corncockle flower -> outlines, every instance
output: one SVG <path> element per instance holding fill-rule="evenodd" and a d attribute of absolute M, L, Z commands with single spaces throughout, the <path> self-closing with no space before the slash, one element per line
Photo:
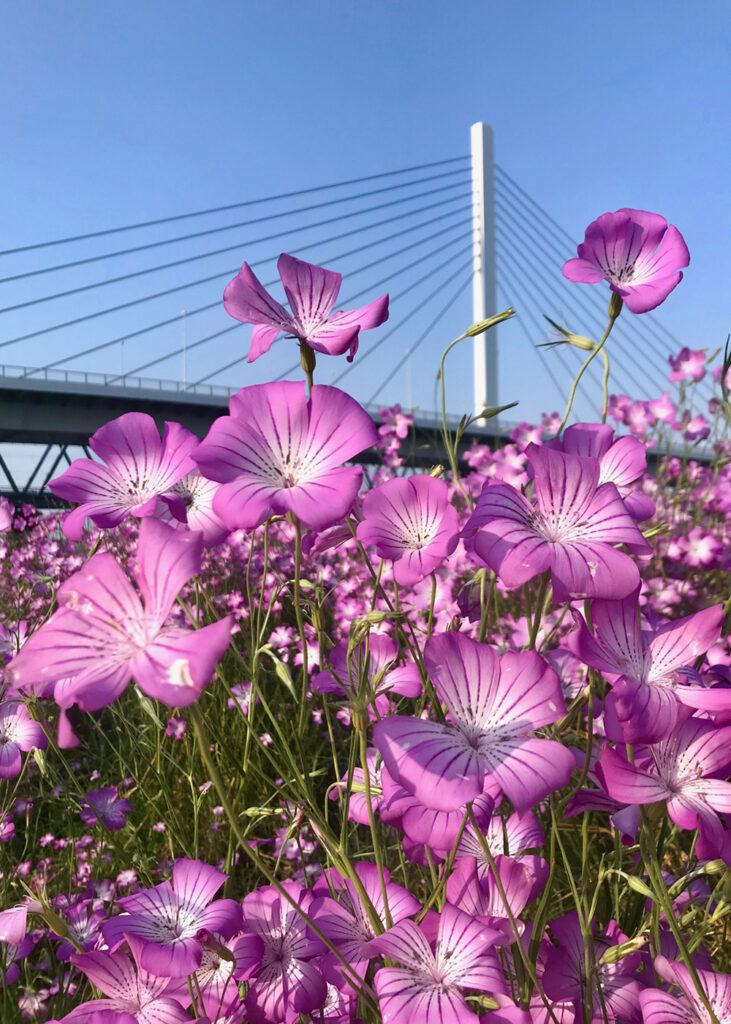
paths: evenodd
<path fill-rule="evenodd" d="M 264 886 L 250 893 L 243 900 L 244 930 L 260 936 L 264 945 L 264 953 L 260 969 L 251 980 L 245 1001 L 248 1018 L 253 1024 L 267 1024 L 272 1021 L 294 1024 L 300 1013 L 310 1013 L 323 1005 L 327 992 L 326 982 L 319 969 L 308 961 L 314 956 L 326 951 L 325 945 L 309 933 L 306 922 L 274 886 Z M 310 891 L 291 881 L 280 883 L 307 915 L 315 898 Z"/>
<path fill-rule="evenodd" d="M 201 533 L 179 533 L 158 520 L 145 519 L 140 526 L 136 575 L 143 602 L 117 561 L 108 553 L 96 554 L 58 589 L 59 610 L 31 637 L 8 669 L 13 685 L 22 689 L 56 681 L 54 699 L 64 708 L 75 702 L 84 710 L 98 710 L 115 700 L 133 677 L 144 693 L 177 707 L 190 705 L 212 678 L 216 663 L 229 644 L 232 622 L 231 616 L 196 631 L 165 623 L 182 586 L 200 571 L 202 539 Z"/>
<path fill-rule="evenodd" d="M 454 810 L 441 810 L 426 806 L 413 795 L 393 780 L 386 769 L 382 767 L 381 778 L 383 797 L 380 815 L 382 821 L 401 830 L 412 843 L 421 846 L 427 846 L 437 858 L 446 856 L 453 848 L 465 820 L 465 810 L 461 807 Z M 472 807 L 473 815 L 480 829 L 487 829 L 494 807 L 492 796 L 482 792 L 474 801 Z"/>
<path fill-rule="evenodd" d="M 0 532 L 8 532 L 12 527 L 15 514 L 15 507 L 5 498 L 0 496 Z"/>
<path fill-rule="evenodd" d="M 398 645 L 391 637 L 379 634 L 371 634 L 367 641 L 363 641 L 351 652 L 350 671 L 348 664 L 348 642 L 344 640 L 339 642 L 327 656 L 333 671 L 328 670 L 314 674 L 311 685 L 316 692 L 332 692 L 343 696 L 347 694 L 351 699 L 360 693 L 360 677 L 366 677 L 369 694 L 376 697 L 392 691 L 403 696 L 414 698 L 422 693 L 421 677 L 415 664 L 397 665 Z"/>
<path fill-rule="evenodd" d="M 710 435 L 710 426 L 705 418 L 701 413 L 694 417 L 683 422 L 682 426 L 683 430 L 683 438 L 688 441 L 703 440 L 707 439 Z"/>
<path fill-rule="evenodd" d="M 625 422 L 629 427 L 632 434 L 640 436 L 644 435 L 649 428 L 652 419 L 647 402 L 640 400 L 635 400 L 626 411 Z"/>
<path fill-rule="evenodd" d="M 675 356 L 669 356 L 668 361 L 671 367 L 671 371 L 667 378 L 671 382 L 682 382 L 687 378 L 697 382 L 703 379 L 705 372 L 706 353 L 700 349 L 692 351 L 686 346 Z"/>
<path fill-rule="evenodd" d="M 466 913 L 501 932 L 501 938 L 496 940 L 497 945 L 512 944 L 515 940 L 515 933 L 509 917 L 517 919 L 525 907 L 544 887 L 550 872 L 547 862 L 537 856 L 515 859 L 502 855 L 494 857 L 500 883 L 499 887 L 492 869 L 480 872 L 476 859 L 471 857 L 460 857 L 447 881 L 446 892 L 447 899 Z M 517 926 L 521 935 L 524 928 L 523 922 L 518 922 Z"/>
<path fill-rule="evenodd" d="M 364 545 L 373 544 L 379 556 L 394 561 L 394 577 L 399 584 L 406 585 L 414 584 L 433 571 L 456 547 L 459 524 L 456 511 L 449 502 L 449 489 L 445 481 L 426 475 L 417 475 L 392 479 L 369 491 L 362 500 L 364 518 L 357 528 L 357 537 Z"/>
<path fill-rule="evenodd" d="M 365 775 L 363 769 L 356 765 L 352 774 L 350 798 L 347 809 L 347 816 L 349 820 L 368 826 L 370 822 L 367 800 L 365 794 Z M 369 786 L 371 793 L 371 803 L 374 813 L 380 811 L 383 805 L 383 801 L 381 785 L 381 765 L 377 764 L 378 756 L 377 751 L 369 747 L 366 754 L 366 763 L 369 773 Z M 329 797 L 332 801 L 343 799 L 348 787 L 349 775 L 347 774 L 330 789 Z"/>
<path fill-rule="evenodd" d="M 190 456 L 200 441 L 177 422 L 166 423 L 161 440 L 155 421 L 149 414 L 132 412 L 111 421 L 97 430 L 89 440 L 89 446 L 103 462 L 79 458 L 60 476 L 51 481 L 48 486 L 57 497 L 82 504 L 67 515 L 62 526 L 68 538 L 79 540 L 87 516 L 100 527 L 115 527 L 128 516 L 145 517 L 154 515 L 158 497 L 169 491 L 179 479 L 196 467 Z"/>
<path fill-rule="evenodd" d="M 676 419 L 677 413 L 677 406 L 670 400 L 669 391 L 665 391 L 660 399 L 652 399 L 647 402 L 648 411 L 653 418 L 668 425 L 672 425 Z"/>
<path fill-rule="evenodd" d="M 81 820 L 87 825 L 92 826 L 101 821 L 108 831 L 117 831 L 123 829 L 126 823 L 126 814 L 133 813 L 134 808 L 128 799 L 120 798 L 116 787 L 103 787 L 97 790 L 86 792 L 86 801 L 82 803 L 80 814 Z"/>
<path fill-rule="evenodd" d="M 670 961 L 663 956 L 657 956 L 654 961 L 655 970 L 667 983 L 678 987 L 684 995 L 679 996 L 653 988 L 646 988 L 639 996 L 644 1024 L 710 1024 L 711 1019 L 697 992 L 688 968 L 682 963 Z M 723 975 L 696 967 L 696 972 L 705 995 L 718 1021 L 724 1024 L 731 1019 L 731 975 Z"/>
<path fill-rule="evenodd" d="M 685 549 L 683 553 L 683 561 L 689 566 L 696 567 L 702 566 L 709 567 L 719 563 L 724 553 L 724 544 L 719 538 L 699 527 L 695 527 L 687 533 Z"/>
<path fill-rule="evenodd" d="M 613 428 L 607 424 L 587 423 L 577 423 L 569 427 L 564 433 L 562 439 L 549 439 L 544 445 L 570 454 L 598 458 L 600 467 L 599 484 L 609 482 L 614 483 L 631 515 L 637 522 L 648 518 L 655 513 L 655 503 L 647 497 L 632 490 L 631 485 L 643 475 L 647 467 L 646 447 L 635 438 L 625 435 L 615 440 Z"/>
<path fill-rule="evenodd" d="M 142 959 L 143 944 L 133 936 L 128 936 L 127 941 L 135 962 L 134 967 L 125 953 L 98 950 L 70 956 L 71 962 L 107 997 L 82 1003 L 60 1020 L 59 1024 L 87 1024 L 95 1012 L 108 1011 L 115 1021 L 123 1020 L 128 1013 L 137 1024 L 190 1024 L 190 1018 L 182 1006 L 189 1001 L 186 986 L 145 968 Z"/>
<path fill-rule="evenodd" d="M 336 947 L 357 974 L 364 972 L 368 962 L 378 954 L 370 947 L 375 931 L 352 879 L 344 879 L 333 869 L 318 881 L 313 891 L 319 897 L 311 906 L 311 916 L 323 933 Z M 353 865 L 374 911 L 385 929 L 387 925 L 384 893 L 391 919 L 394 924 L 416 913 L 422 906 L 407 890 L 392 882 L 388 871 L 383 868 L 383 885 L 377 865 L 367 862 L 359 862 Z M 335 897 L 328 895 L 331 886 Z"/>
<path fill-rule="evenodd" d="M 720 856 L 725 834 L 716 812 L 731 814 L 731 783 L 714 777 L 731 762 L 731 726 L 717 728 L 705 719 L 689 718 L 678 724 L 669 738 L 649 746 L 649 757 L 631 764 L 615 750 L 605 747 L 600 759 L 604 788 L 610 796 L 626 805 L 654 803 L 665 800 L 670 818 L 683 830 L 700 829 L 695 851 L 701 860 Z"/>
<path fill-rule="evenodd" d="M 5 813 L 0 816 L 0 842 L 7 843 L 15 836 L 15 825 L 9 814 Z"/>
<path fill-rule="evenodd" d="M 638 1018 L 639 1000 L 643 985 L 634 977 L 641 964 L 641 953 L 635 952 L 610 962 L 601 959 L 605 952 L 625 942 L 627 938 L 612 920 L 603 936 L 593 936 L 594 955 L 596 963 L 596 973 L 591 979 L 592 1023 L 597 1024 L 614 1024 L 615 1020 L 629 1021 Z M 559 943 L 558 948 L 551 948 L 545 959 L 544 990 L 549 999 L 560 1001 L 571 1000 L 575 1002 L 577 1017 L 581 1017 L 581 1007 L 587 983 L 585 972 L 585 941 L 576 912 L 550 922 L 550 928 Z"/>
<path fill-rule="evenodd" d="M 0 779 L 13 778 L 20 773 L 22 760 L 21 753 L 34 748 L 45 749 L 46 737 L 40 725 L 31 719 L 26 707 L 22 702 L 12 700 L 0 703 Z"/>
<path fill-rule="evenodd" d="M 660 215 L 629 208 L 623 208 L 615 212 L 603 214 L 587 227 L 584 242 L 578 246 L 578 258 L 568 260 L 563 267 L 563 275 L 570 280 L 582 283 L 596 283 L 607 279 L 611 290 L 620 296 L 632 313 L 643 313 L 656 308 L 678 284 L 683 276 L 680 270 L 689 264 L 690 256 L 682 235 Z"/>
<path fill-rule="evenodd" d="M 514 813 L 504 820 L 497 816 L 493 816 L 484 830 L 482 838 L 486 841 L 493 857 L 506 854 L 519 862 L 521 853 L 526 850 L 544 846 L 545 836 L 539 822 L 531 811 L 520 813 Z M 481 842 L 469 821 L 462 835 L 456 854 L 458 859 L 467 856 L 475 858 L 478 872 L 487 873 L 490 867 Z"/>
<path fill-rule="evenodd" d="M 173 484 L 168 492 L 159 498 L 155 516 L 178 529 L 188 529 L 202 533 L 205 547 L 215 546 L 226 537 L 229 530 L 213 509 L 213 502 L 219 487 L 217 483 L 202 476 L 197 467 Z"/>
<path fill-rule="evenodd" d="M 341 465 L 375 443 L 377 429 L 368 415 L 350 396 L 333 387 L 314 385 L 308 401 L 304 382 L 278 382 L 244 388 L 230 399 L 230 416 L 217 419 L 194 456 L 204 475 L 223 483 L 214 500 L 214 509 L 230 529 L 255 528 L 271 515 L 293 512 L 307 527 L 318 530 L 329 527 L 349 513 L 362 481 L 362 468 Z"/>
<path fill-rule="evenodd" d="M 629 396 L 623 395 L 617 395 L 611 394 L 609 398 L 607 413 L 610 416 L 616 421 L 621 422 L 625 422 L 627 411 L 631 403 Z"/>
<path fill-rule="evenodd" d="M 100 926 L 107 916 L 105 912 L 101 901 L 92 902 L 82 899 L 63 912 L 62 916 L 67 926 L 67 937 L 58 936 L 61 940 L 56 950 L 56 957 L 62 961 L 69 960 L 72 954 L 81 947 L 82 951 L 87 952 L 97 946 L 101 938 Z"/>
<path fill-rule="evenodd" d="M 240 1006 L 241 1000 L 236 982 L 248 980 L 260 966 L 264 950 L 263 942 L 258 935 L 244 934 L 224 942 L 222 938 L 214 936 L 203 937 L 203 952 L 201 964 L 194 976 L 201 993 L 205 1011 L 213 1021 L 232 1013 Z"/>
<path fill-rule="evenodd" d="M 655 741 L 669 736 L 677 720 L 681 702 L 695 708 L 694 693 L 698 688 L 677 685 L 677 673 L 680 668 L 691 665 L 720 638 L 724 607 L 717 605 L 678 620 L 658 622 L 652 629 L 641 628 L 639 613 L 639 587 L 621 601 L 594 600 L 591 604 L 591 618 L 594 628 L 593 636 L 577 611 L 573 614 L 578 629 L 567 638 L 567 645 L 584 663 L 602 672 L 612 687 L 618 716 L 623 725 L 625 739 L 630 743 Z"/>
<path fill-rule="evenodd" d="M 120 899 L 119 903 L 125 913 L 107 920 L 102 929 L 105 940 L 112 949 L 125 938 L 136 937 L 139 945 L 139 963 L 148 971 L 164 978 L 178 978 L 192 973 L 200 967 L 202 960 L 202 938 L 204 932 L 217 933 L 227 940 L 241 929 L 241 909 L 235 901 L 228 899 L 209 902 L 228 876 L 204 862 L 182 859 L 175 860 L 171 883 L 166 881 L 152 888 Z"/>
<path fill-rule="evenodd" d="M 168 720 L 166 725 L 165 734 L 171 738 L 177 740 L 182 740 L 185 734 L 187 725 L 186 721 L 182 718 L 171 717 Z"/>
<path fill-rule="evenodd" d="M 508 994 L 507 984 L 493 948 L 501 934 L 495 929 L 489 928 L 447 902 L 439 915 L 430 910 L 420 927 L 410 920 L 401 921 L 388 931 L 374 939 L 371 944 L 375 950 L 403 964 L 403 968 L 384 967 L 376 973 L 374 983 L 384 1020 L 391 1024 L 446 1024 L 477 1024 L 479 1018 L 469 1007 L 462 993 L 466 990 L 476 990 L 483 994 Z"/>
<path fill-rule="evenodd" d="M 377 327 L 388 318 L 388 294 L 354 311 L 332 313 L 342 282 L 341 274 L 313 265 L 283 253 L 279 258 L 277 266 L 292 312 L 288 313 L 285 308 L 273 299 L 261 284 L 247 263 L 224 290 L 224 308 L 234 319 L 254 325 L 247 362 L 252 362 L 268 351 L 274 341 L 282 331 L 292 335 L 315 351 L 330 355 L 340 355 L 349 350 L 348 361 L 352 360 L 358 348 L 359 331 Z"/>
<path fill-rule="evenodd" d="M 424 658 L 439 700 L 447 706 L 448 722 L 442 723 L 397 716 L 384 719 L 374 727 L 374 744 L 380 751 L 390 776 L 425 805 L 439 810 L 455 810 L 474 800 L 488 786 L 504 792 L 517 811 L 526 810 L 567 783 L 575 764 L 571 753 L 561 743 L 528 735 L 530 731 L 558 720 L 566 713 L 557 675 L 535 652 L 508 653 L 499 658 L 494 650 L 461 634 L 448 633 L 428 639 Z"/>
<path fill-rule="evenodd" d="M 514 487 L 504 484 L 486 484 L 463 531 L 465 536 L 478 531 L 474 541 L 475 551 L 498 575 L 505 585 L 512 590 L 550 568 L 554 600 L 558 602 L 588 596 L 618 599 L 632 591 L 639 581 L 639 571 L 633 559 L 614 548 L 614 544 L 623 544 L 636 555 L 649 556 L 652 550 L 636 526 L 613 483 L 599 484 L 601 469 L 597 459 L 556 451 L 546 446 L 529 445 L 526 451 L 533 468 L 535 483 L 535 507 Z"/>

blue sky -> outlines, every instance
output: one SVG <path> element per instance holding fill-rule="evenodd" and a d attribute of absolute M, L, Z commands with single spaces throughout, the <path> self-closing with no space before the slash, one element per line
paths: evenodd
<path fill-rule="evenodd" d="M 673 335 L 693 347 L 723 345 L 728 328 L 726 296 L 729 276 L 729 4 L 711 0 L 695 10 L 677 0 L 586 2 L 383 2 L 166 2 L 126 0 L 121 5 L 75 0 L 69 4 L 5 4 L 0 56 L 3 215 L 0 221 L 0 249 L 216 206 L 467 154 L 470 123 L 481 119 L 495 126 L 497 162 L 579 242 L 589 221 L 605 211 L 630 206 L 662 213 L 683 232 L 693 257 L 685 278 L 658 314 Z M 114 318 L 99 318 L 83 328 L 3 348 L 0 361 L 33 366 L 197 303 L 214 302 L 228 278 L 225 270 L 253 257 L 242 238 L 241 251 L 202 267 L 222 268 L 221 280 L 194 293 Z M 530 419 L 561 401 L 530 345 L 546 340 L 542 326 L 525 317 L 527 333 L 512 325 L 500 334 L 500 398 L 522 400 L 516 415 Z M 467 289 L 416 354 L 382 391 L 378 399 L 431 406 L 439 352 L 472 318 Z M 0 316 L 1 340 L 155 289 L 159 277 Z M 2 307 L 192 251 L 180 245 L 141 262 L 116 263 L 0 286 Z M 115 372 L 139 363 L 141 355 L 228 325 L 223 311 L 206 320 L 176 325 L 174 330 L 69 366 Z M 343 385 L 364 401 L 433 313 L 426 312 Z M 104 241 L 0 258 L 0 277 L 105 250 Z M 217 379 L 234 385 L 263 381 L 293 362 L 284 341 L 268 362 L 239 366 Z M 196 356 L 201 367 L 221 365 L 248 348 L 248 327 Z M 469 405 L 469 352 L 454 360 L 448 401 L 455 412 Z M 148 370 L 150 376 L 181 377 L 180 359 Z M 554 318 L 567 310 L 549 295 L 540 306 Z M 319 366 L 321 382 L 333 380 L 341 366 Z M 638 343 L 633 354 L 643 380 L 645 353 Z M 573 330 L 587 334 L 590 328 L 571 312 Z M 296 249 L 284 239 L 260 252 Z M 192 272 L 184 268 L 163 281 L 188 280 Z M 661 373 L 654 372 L 652 394 L 660 394 Z M 165 237 L 165 228 L 133 240 Z M 547 270 L 560 279 L 560 257 Z M 260 271 L 263 281 L 273 277 L 273 265 Z M 363 352 L 378 334 L 362 336 Z"/>

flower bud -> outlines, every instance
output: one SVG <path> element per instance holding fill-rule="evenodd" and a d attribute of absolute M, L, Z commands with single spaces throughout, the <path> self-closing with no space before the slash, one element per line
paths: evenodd
<path fill-rule="evenodd" d="M 647 938 L 641 935 L 636 937 L 618 945 L 612 946 L 605 950 L 601 958 L 600 963 L 609 964 L 617 963 L 626 956 L 641 949 L 647 944 Z"/>
<path fill-rule="evenodd" d="M 623 301 L 620 295 L 616 292 L 612 292 L 609 303 L 608 312 L 610 319 L 614 320 L 619 316 L 623 307 Z"/>

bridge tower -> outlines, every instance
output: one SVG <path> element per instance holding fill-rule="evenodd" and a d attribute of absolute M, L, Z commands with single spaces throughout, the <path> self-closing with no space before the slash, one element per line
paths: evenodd
<path fill-rule="evenodd" d="M 472 205 L 473 227 L 473 321 L 477 323 L 497 313 L 496 255 L 494 189 L 494 140 L 492 127 L 480 122 L 471 125 Z M 474 413 L 476 417 L 486 406 L 498 406 L 498 357 L 497 328 L 473 338 Z"/>

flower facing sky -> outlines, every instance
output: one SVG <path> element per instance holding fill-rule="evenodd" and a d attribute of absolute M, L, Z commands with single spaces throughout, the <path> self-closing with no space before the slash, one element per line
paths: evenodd
<path fill-rule="evenodd" d="M 166 422 L 162 438 L 152 417 L 144 413 L 131 412 L 107 423 L 89 438 L 89 446 L 102 461 L 78 459 L 60 476 L 50 482 L 49 487 L 58 498 L 81 503 L 64 520 L 64 531 L 70 539 L 79 539 L 85 519 L 89 516 L 100 527 L 117 527 L 129 514 L 140 518 L 154 515 L 158 497 L 170 490 L 176 482 L 196 467 L 190 456 L 199 442 L 197 437 L 178 423 Z"/>
<path fill-rule="evenodd" d="M 247 361 L 252 362 L 268 351 L 273 342 L 282 331 L 292 335 L 315 351 L 330 355 L 339 355 L 349 352 L 348 361 L 352 360 L 358 348 L 359 331 L 377 327 L 388 318 L 388 294 L 356 310 L 332 313 L 342 282 L 341 274 L 313 265 L 283 253 L 279 258 L 277 266 L 291 309 L 291 314 L 268 294 L 246 262 L 240 272 L 227 286 L 224 292 L 224 308 L 234 319 L 254 325 Z"/>
<path fill-rule="evenodd" d="M 126 823 L 126 815 L 135 811 L 129 799 L 120 798 L 116 787 L 103 787 L 97 790 L 87 792 L 80 813 L 81 820 L 87 825 L 92 826 L 101 821 L 109 831 L 117 831 L 123 829 Z"/>
<path fill-rule="evenodd" d="M 44 749 L 46 745 L 46 738 L 40 725 L 32 720 L 24 704 L 18 701 L 0 702 L 0 779 L 12 778 L 19 774 L 22 760 L 21 752 L 30 750 L 34 747 Z"/>
<path fill-rule="evenodd" d="M 464 529 L 465 535 L 478 531 L 474 544 L 476 552 L 510 589 L 520 586 L 550 568 L 554 599 L 558 602 L 585 596 L 620 600 L 639 584 L 639 573 L 635 560 L 613 546 L 622 543 L 637 556 L 649 555 L 651 550 L 627 510 L 613 482 L 599 484 L 601 469 L 598 459 L 553 450 L 545 445 L 528 444 L 526 452 L 533 468 L 535 481 L 535 506 L 519 491 L 510 485 L 489 483 L 484 486 L 472 515 Z"/>
<path fill-rule="evenodd" d="M 658 306 L 678 284 L 683 276 L 680 269 L 689 265 L 690 256 L 682 235 L 660 215 L 625 207 L 613 213 L 605 213 L 587 227 L 584 242 L 578 246 L 578 258 L 568 260 L 563 267 L 563 275 L 570 280 L 582 283 L 596 283 L 607 279 L 611 290 L 620 296 L 632 313 L 648 312 Z"/>
<path fill-rule="evenodd" d="M 373 421 L 357 402 L 336 387 L 314 385 L 308 400 L 304 382 L 279 382 L 245 387 L 230 399 L 230 415 L 216 420 L 194 456 L 204 476 L 222 483 L 212 506 L 230 529 L 253 529 L 271 515 L 292 512 L 308 527 L 317 530 L 330 526 L 349 513 L 362 481 L 362 468 L 341 465 L 375 443 L 377 435 Z"/>
<path fill-rule="evenodd" d="M 399 477 L 387 481 L 366 494 L 362 502 L 364 518 L 357 528 L 358 539 L 365 544 L 373 544 L 380 557 L 393 560 L 395 581 L 403 585 L 410 585 L 418 582 L 435 569 L 455 547 L 458 522 L 456 510 L 450 505 L 448 485 L 442 480 L 421 474 L 405 478 Z"/>
<path fill-rule="evenodd" d="M 463 807 L 485 790 L 492 794 L 502 790 L 518 812 L 527 809 L 567 783 L 575 763 L 570 751 L 557 742 L 528 735 L 533 730 L 560 719 L 566 710 L 557 675 L 535 652 L 508 652 L 499 659 L 495 650 L 460 633 L 445 633 L 427 640 L 424 659 L 440 701 L 448 708 L 448 722 L 442 723 L 395 715 L 379 721 L 374 728 L 374 744 L 380 752 L 390 776 L 427 807 L 448 811 Z"/>

